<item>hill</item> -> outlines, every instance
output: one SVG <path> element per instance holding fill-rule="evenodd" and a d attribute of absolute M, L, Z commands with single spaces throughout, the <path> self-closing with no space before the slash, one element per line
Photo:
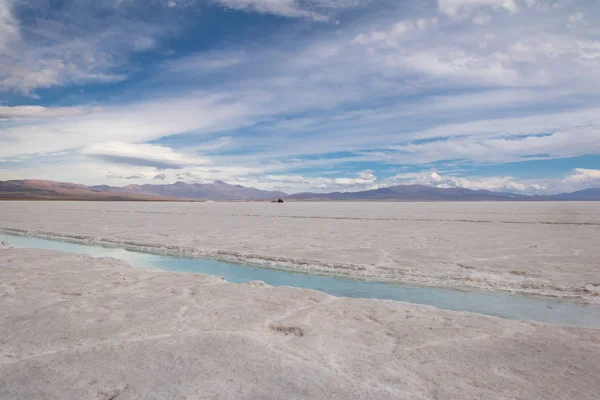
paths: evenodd
<path fill-rule="evenodd" d="M 474 190 L 462 188 L 442 188 L 420 185 L 399 185 L 390 187 L 356 192 L 311 193 L 300 193 L 291 195 L 286 198 L 289 200 L 304 201 L 503 201 L 528 200 L 529 196 L 500 192 L 494 192 L 486 190 Z"/>
<path fill-rule="evenodd" d="M 172 198 L 157 196 L 117 192 L 108 190 L 104 191 L 96 190 L 84 185 L 62 182 L 58 182 L 42 180 L 12 180 L 10 181 L 0 181 L 0 199 L 17 200 L 73 200 L 118 201 L 180 201 L 185 200 L 180 198 Z"/>
<path fill-rule="evenodd" d="M 154 185 L 150 184 L 140 185 L 130 185 L 123 187 L 97 186 L 90 187 L 96 190 L 147 195 L 209 200 L 267 200 L 287 196 L 287 194 L 279 191 L 267 191 L 239 185 L 232 185 L 219 180 L 212 183 L 208 183 L 204 184 L 198 183 L 191 184 L 183 182 L 177 182 L 173 184 L 168 184 Z"/>

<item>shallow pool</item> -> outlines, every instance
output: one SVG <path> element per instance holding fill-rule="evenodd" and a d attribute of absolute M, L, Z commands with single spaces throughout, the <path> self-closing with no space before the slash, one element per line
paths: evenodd
<path fill-rule="evenodd" d="M 555 299 L 518 295 L 507 293 L 497 293 L 414 286 L 410 285 L 354 280 L 338 277 L 297 273 L 226 262 L 211 259 L 189 258 L 138 252 L 118 248 L 79 244 L 33 237 L 0 234 L 0 241 L 8 242 L 16 248 L 34 248 L 54 250 L 98 257 L 113 257 L 137 266 L 157 268 L 168 271 L 199 273 L 223 276 L 228 282 L 244 282 L 259 280 L 273 286 L 289 286 L 319 290 L 335 296 L 346 297 L 387 299 L 434 306 L 443 309 L 472 312 L 510 319 L 539 321 L 549 323 L 593 327 L 600 327 L 600 306 L 583 304 Z"/>

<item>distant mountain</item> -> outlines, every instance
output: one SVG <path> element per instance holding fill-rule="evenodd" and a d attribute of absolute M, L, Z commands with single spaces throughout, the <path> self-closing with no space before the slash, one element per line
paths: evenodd
<path fill-rule="evenodd" d="M 177 182 L 173 184 L 165 184 L 155 185 L 151 184 L 139 185 L 130 185 L 122 187 L 98 186 L 93 186 L 90 188 L 101 191 L 107 191 L 139 194 L 193 199 L 214 200 L 261 200 L 274 199 L 287 196 L 287 194 L 279 191 L 266 191 L 250 187 L 229 184 L 222 181 L 214 181 L 213 183 L 199 184 L 201 183 L 190 184 L 183 182 Z"/>
<path fill-rule="evenodd" d="M 562 193 L 557 195 L 551 196 L 553 199 L 558 200 L 583 201 L 600 201 L 600 188 L 590 188 L 570 193 Z"/>
<path fill-rule="evenodd" d="M 160 184 L 130 185 L 119 187 L 104 185 L 88 186 L 70 183 L 39 180 L 14 180 L 10 181 L 0 181 L 0 199 L 62 200 L 167 201 L 217 200 L 228 201 L 254 201 L 273 200 L 281 198 L 287 201 L 490 201 L 600 201 L 600 188 L 592 188 L 574 192 L 554 195 L 538 195 L 530 196 L 485 190 L 474 190 L 462 188 L 442 188 L 420 185 L 402 185 L 356 192 L 308 193 L 300 193 L 289 195 L 279 191 L 267 191 L 239 185 L 233 185 L 220 181 L 204 184 L 190 184 L 183 182 L 177 182 L 173 184 Z"/>
<path fill-rule="evenodd" d="M 0 181 L 0 199 L 25 200 L 93 200 L 116 201 L 181 201 L 182 199 L 169 198 L 157 196 L 116 192 L 109 190 L 104 191 L 96 190 L 84 185 L 70 183 L 41 180 L 12 180 L 10 181 Z"/>
<path fill-rule="evenodd" d="M 474 190 L 462 188 L 442 188 L 420 185 L 400 185 L 390 187 L 357 192 L 310 193 L 299 193 L 288 196 L 286 200 L 307 201 L 495 201 L 504 201 L 529 200 L 529 196 L 500 192 L 494 192 L 486 190 Z"/>

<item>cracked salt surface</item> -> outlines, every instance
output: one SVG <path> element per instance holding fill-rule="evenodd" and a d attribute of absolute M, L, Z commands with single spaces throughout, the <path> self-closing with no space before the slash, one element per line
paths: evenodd
<path fill-rule="evenodd" d="M 0 251 L 0 370 L 0 399 L 52 399 L 69 400 L 92 399 L 323 399 L 462 399 L 467 400 L 596 399 L 600 388 L 600 346 L 598 330 L 509 320 L 394 301 L 334 297 L 318 291 L 285 287 L 272 288 L 258 281 L 235 285 L 211 275 L 165 272 L 148 268 L 136 268 L 120 260 L 39 249 L 8 249 Z"/>
<path fill-rule="evenodd" d="M 590 327 L 600 327 L 600 306 L 592 304 L 585 304 L 549 298 L 531 297 L 498 292 L 463 291 L 443 288 L 421 287 L 399 284 L 363 281 L 330 276 L 315 275 L 263 268 L 209 259 L 189 258 L 130 251 L 125 249 L 81 244 L 23 236 L 0 234 L 0 240 L 17 248 L 34 248 L 60 251 L 97 257 L 109 257 L 125 261 L 133 265 L 152 268 L 158 268 L 165 271 L 198 273 L 223 276 L 225 280 L 232 283 L 262 281 L 272 286 L 288 286 L 318 290 L 337 297 L 370 298 L 401 301 L 434 306 L 445 310 L 464 311 L 518 320 L 532 320 L 546 323 Z M 286 332 L 297 335 L 296 331 Z"/>

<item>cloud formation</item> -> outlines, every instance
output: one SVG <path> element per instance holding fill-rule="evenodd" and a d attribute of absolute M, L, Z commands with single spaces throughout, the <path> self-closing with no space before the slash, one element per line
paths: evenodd
<path fill-rule="evenodd" d="M 294 0 L 216 0 L 221 4 L 227 7 L 240 10 L 246 10 L 255 12 L 272 14 L 287 17 L 306 17 L 318 20 L 326 20 L 325 16 L 319 14 L 302 8 L 298 1 Z"/>
<path fill-rule="evenodd" d="M 467 12 L 482 8 L 489 7 L 496 10 L 501 9 L 511 13 L 516 13 L 519 9 L 517 4 L 517 0 L 438 0 L 438 7 L 441 12 L 451 16 L 456 16 L 461 12 Z M 534 0 L 533 1 L 524 3 L 533 3 L 536 1 Z"/>
<path fill-rule="evenodd" d="M 200 157 L 179 153 L 168 147 L 148 144 L 135 144 L 119 142 L 108 142 L 90 145 L 81 150 L 82 154 L 109 162 L 142 166 L 147 166 L 154 167 L 158 169 L 180 169 L 186 166 L 207 164 L 209 161 Z"/>
<path fill-rule="evenodd" d="M 10 0 L 0 0 L 0 54 L 6 54 L 10 49 L 10 44 L 18 40 L 20 33 L 18 22 L 13 15 Z"/>
<path fill-rule="evenodd" d="M 54 107 L 32 106 L 24 106 L 8 107 L 0 106 L 0 119 L 22 119 L 29 118 L 34 119 L 67 117 L 85 113 L 93 112 L 95 110 L 76 107 Z"/>
<path fill-rule="evenodd" d="M 229 8 L 253 12 L 269 14 L 285 17 L 296 18 L 308 18 L 317 21 L 328 21 L 332 13 L 337 10 L 355 7 L 362 1 L 358 0 L 313 0 L 309 1 L 297 0 L 214 0 L 215 2 Z"/>
<path fill-rule="evenodd" d="M 485 190 L 526 194 L 535 194 L 545 192 L 546 187 L 536 183 L 520 182 L 512 176 L 472 177 L 459 177 L 448 175 L 442 175 L 436 172 L 427 173 L 399 174 L 391 178 L 390 181 L 400 184 L 416 184 L 425 185 L 442 188 L 465 188 L 475 190 Z"/>
<path fill-rule="evenodd" d="M 117 2 L 105 0 L 67 0 L 63 2 L 41 2 L 34 0 L 0 0 L 0 92 L 18 92 L 35 97 L 35 90 L 75 84 L 80 85 L 88 83 L 108 84 L 126 80 L 133 69 L 127 66 L 132 56 L 139 52 L 152 49 L 160 38 L 173 34 L 177 29 L 168 24 L 171 17 L 168 13 L 162 13 L 162 20 L 155 14 L 145 14 L 145 18 L 131 18 L 128 12 L 140 12 L 138 2 Z"/>
<path fill-rule="evenodd" d="M 220 180 L 264 188 L 285 187 L 291 190 L 361 190 L 393 184 L 408 167 L 413 181 L 433 185 L 539 192 L 597 184 L 593 173 L 580 172 L 574 160 L 552 173 L 542 170 L 534 181 L 503 172 L 480 178 L 478 168 L 522 161 L 525 169 L 536 162 L 600 155 L 600 28 L 593 22 L 600 17 L 600 6 L 593 1 L 479 0 L 432 0 L 426 8 L 413 2 L 334 0 L 245 0 L 67 1 L 56 3 L 0 0 L 0 150 L 0 178 L 44 174 L 99 184 L 112 172 L 111 182 L 133 176 L 146 183 L 184 179 L 201 181 Z M 203 29 L 213 23 L 223 30 Z"/>
<path fill-rule="evenodd" d="M 576 168 L 573 173 L 565 177 L 561 183 L 563 184 L 558 187 L 564 188 L 568 188 L 568 190 L 578 190 L 590 188 L 595 187 L 600 187 L 600 169 L 592 169 Z"/>
<path fill-rule="evenodd" d="M 321 178 L 317 179 L 318 184 L 315 187 L 323 191 L 335 191 L 339 190 L 350 191 L 366 190 L 375 189 L 379 187 L 376 183 L 377 177 L 373 174 L 374 170 L 365 170 L 357 173 L 354 178 Z"/>

